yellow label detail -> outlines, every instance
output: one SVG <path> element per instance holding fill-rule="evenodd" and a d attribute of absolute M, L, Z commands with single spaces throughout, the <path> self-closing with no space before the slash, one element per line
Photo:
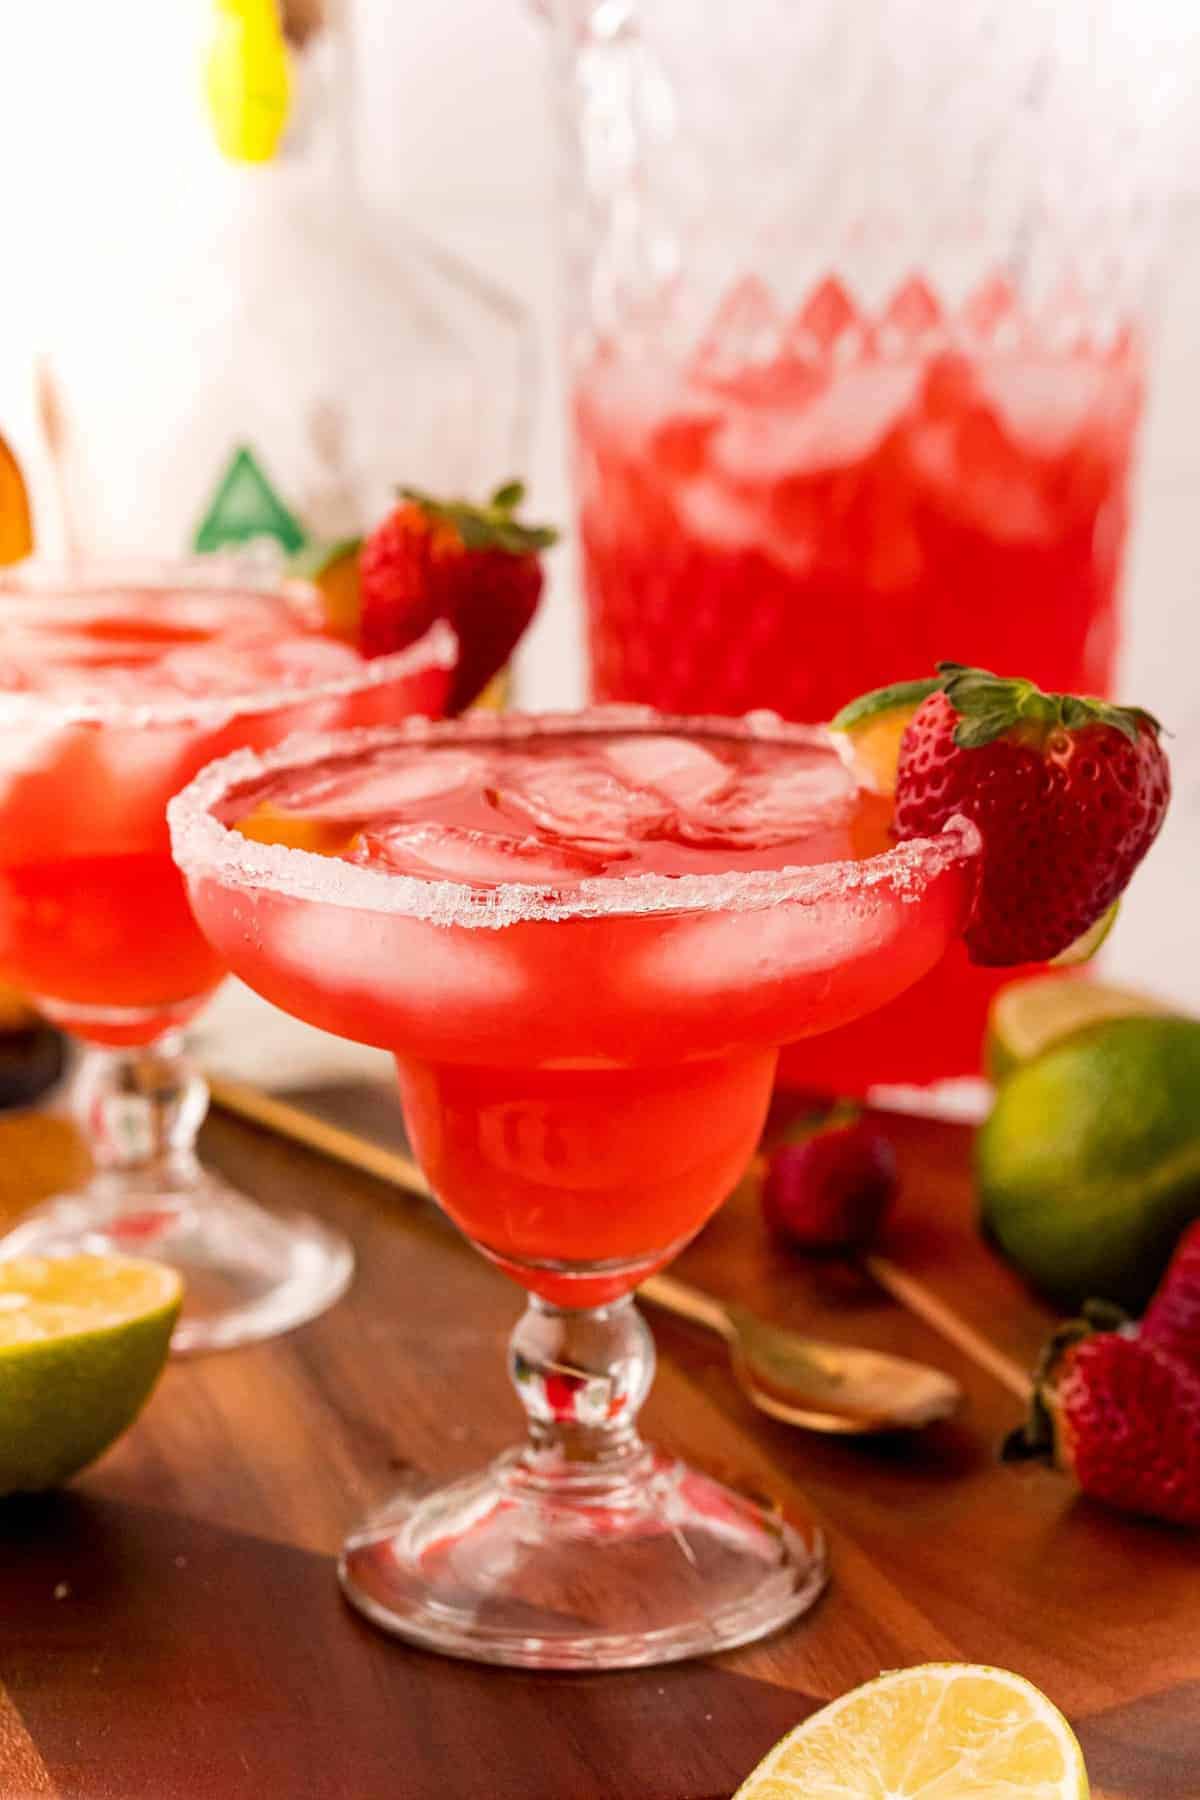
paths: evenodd
<path fill-rule="evenodd" d="M 289 54 L 282 30 L 276 0 L 215 0 L 214 28 L 204 71 L 204 93 L 215 138 L 222 153 L 231 160 L 254 163 L 267 162 L 274 156 L 287 121 L 291 96 Z"/>

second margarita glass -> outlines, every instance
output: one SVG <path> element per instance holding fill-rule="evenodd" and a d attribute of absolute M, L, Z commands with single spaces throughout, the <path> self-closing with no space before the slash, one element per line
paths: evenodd
<path fill-rule="evenodd" d="M 527 1289 L 529 1304 L 511 1339 L 510 1370 L 529 1422 L 526 1446 L 448 1487 L 410 1486 L 347 1541 L 341 1571 L 348 1597 L 379 1625 L 435 1649 L 480 1660 L 543 1667 L 599 1668 L 661 1662 L 754 1639 L 808 1608 L 824 1583 L 822 1539 L 643 1443 L 635 1425 L 655 1367 L 652 1341 L 630 1298 L 639 1280 L 672 1257 L 726 1197 L 749 1161 L 764 1123 L 780 1042 L 827 1029 L 886 1001 L 937 961 L 965 917 L 977 837 L 969 825 L 897 847 L 889 842 L 886 804 L 859 791 L 826 734 L 764 716 L 746 723 L 668 719 L 639 707 L 576 716 L 477 718 L 296 740 L 264 755 L 236 754 L 203 773 L 170 806 L 173 845 L 198 918 L 220 956 L 265 997 L 318 1026 L 395 1052 L 409 1136 L 441 1204 L 474 1243 Z"/>
<path fill-rule="evenodd" d="M 455 652 L 453 635 L 441 626 L 408 651 L 371 661 L 323 633 L 315 593 L 303 584 L 257 586 L 245 567 L 208 559 L 187 564 L 54 569 L 26 563 L 0 577 L 0 971 L 86 1046 L 79 1084 L 82 1119 L 97 1170 L 89 1186 L 37 1210 L 3 1240 L 2 1254 L 42 1254 L 80 1248 L 152 1255 L 179 1268 L 187 1284 L 184 1311 L 173 1340 L 175 1350 L 217 1349 L 284 1330 L 321 1311 L 344 1289 L 353 1267 L 346 1241 L 309 1216 L 271 1216 L 199 1167 L 193 1144 L 208 1101 L 204 1081 L 183 1054 L 180 1029 L 216 988 L 226 967 L 199 931 L 170 856 L 165 811 L 168 798 L 206 762 L 242 744 L 264 750 L 298 728 L 366 724 L 441 709 Z"/>

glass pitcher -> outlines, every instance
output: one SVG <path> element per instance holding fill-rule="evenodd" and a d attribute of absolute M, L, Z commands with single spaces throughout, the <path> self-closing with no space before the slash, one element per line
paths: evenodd
<path fill-rule="evenodd" d="M 1166 140 L 1175 97 L 1170 8 L 1122 0 L 972 1 L 951 9 L 926 0 L 749 0 L 699 13 L 687 0 L 562 0 L 552 6 L 566 145 L 569 364 L 592 697 L 734 714 L 765 705 L 797 719 L 826 719 L 852 695 L 954 659 L 1027 674 L 1050 687 L 1104 694 L 1112 682 L 1131 471 L 1144 390 L 1146 290 L 1166 194 Z M 791 1073 L 852 1091 L 879 1082 L 921 1082 L 977 1070 L 984 1000 L 996 981 L 955 956 L 891 1012 L 821 1044 L 814 1068 L 795 1050 Z"/>

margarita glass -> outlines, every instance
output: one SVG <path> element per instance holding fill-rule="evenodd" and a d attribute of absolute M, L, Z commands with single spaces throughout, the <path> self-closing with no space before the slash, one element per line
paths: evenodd
<path fill-rule="evenodd" d="M 395 1052 L 409 1136 L 443 1208 L 531 1297 L 511 1340 L 510 1369 L 530 1425 L 528 1443 L 479 1473 L 433 1491 L 411 1487 L 349 1538 L 340 1569 L 348 1597 L 378 1624 L 432 1648 L 481 1660 L 547 1667 L 607 1667 L 660 1662 L 753 1639 L 805 1610 L 824 1583 L 823 1544 L 812 1525 L 789 1523 L 640 1441 L 635 1420 L 653 1375 L 653 1341 L 631 1302 L 632 1289 L 698 1231 L 746 1168 L 762 1129 L 781 1041 L 829 1028 L 886 1000 L 932 965 L 961 926 L 977 840 L 970 826 L 897 847 L 890 843 L 885 805 L 860 791 L 825 733 L 763 716 L 745 722 L 677 720 L 637 707 L 582 714 L 468 719 L 296 740 L 262 756 L 242 752 L 206 771 L 170 805 L 172 840 L 197 916 L 219 955 L 259 992 L 307 1021 Z"/>
<path fill-rule="evenodd" d="M 371 661 L 322 633 L 316 593 L 302 584 L 257 586 L 245 567 L 208 561 L 176 566 L 51 569 L 28 563 L 0 576 L 0 973 L 86 1046 L 77 1093 L 97 1172 L 88 1187 L 37 1210 L 3 1240 L 3 1254 L 49 1253 L 82 1247 L 151 1254 L 180 1268 L 188 1294 L 173 1345 L 182 1350 L 222 1347 L 288 1328 L 324 1308 L 345 1288 L 353 1266 L 348 1244 L 309 1217 L 274 1218 L 199 1169 L 193 1144 L 207 1101 L 204 1082 L 182 1053 L 180 1029 L 220 982 L 226 968 L 197 927 L 169 850 L 165 803 L 203 764 L 241 744 L 263 749 L 298 728 L 372 723 L 416 710 L 439 711 L 456 646 L 442 629 L 403 654 Z"/>

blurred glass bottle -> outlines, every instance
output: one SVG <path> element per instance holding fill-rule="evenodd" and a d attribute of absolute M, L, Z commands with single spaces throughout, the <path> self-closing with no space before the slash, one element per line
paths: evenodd
<path fill-rule="evenodd" d="M 689 0 L 542 0 L 553 23 L 567 162 L 569 351 L 592 695 L 694 713 L 772 707 L 793 718 L 823 720 L 859 691 L 930 671 L 942 657 L 1028 674 L 1050 687 L 1104 693 L 1110 686 L 1118 641 L 1117 598 L 1144 381 L 1144 300 L 1166 194 L 1178 16 L 1164 0 L 970 1 L 951 10 L 922 0 L 749 0 L 699 16 Z M 792 1080 L 853 1091 L 881 1083 L 921 1083 L 977 1071 L 985 1001 L 998 980 L 955 953 L 922 984 L 871 1020 L 785 1056 Z"/>
<path fill-rule="evenodd" d="M 477 494 L 522 469 L 530 404 L 527 322 L 515 301 L 419 235 L 377 230 L 356 181 L 352 36 L 341 0 L 109 0 L 105 6 L 72 11 L 70 57 L 52 68 L 71 135 L 51 140 L 37 182 L 39 255 L 25 272 L 30 297 L 25 394 L 4 393 L 3 414 L 32 479 L 40 549 L 51 552 L 168 554 L 257 542 L 285 553 L 355 535 L 387 511 L 398 481 Z M 56 55 L 43 20 L 23 42 L 41 49 L 34 84 Z"/>

